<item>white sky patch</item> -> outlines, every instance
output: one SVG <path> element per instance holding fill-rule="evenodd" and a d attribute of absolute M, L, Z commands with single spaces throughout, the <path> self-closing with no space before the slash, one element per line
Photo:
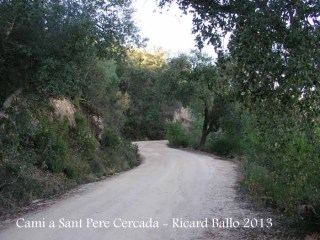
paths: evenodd
<path fill-rule="evenodd" d="M 136 11 L 134 15 L 136 23 L 140 29 L 142 37 L 145 37 L 149 39 L 147 50 L 152 50 L 160 47 L 168 51 L 173 55 L 183 52 L 188 53 L 191 49 L 195 49 L 196 44 L 194 40 L 195 36 L 191 33 L 192 29 L 192 15 L 184 15 L 177 5 L 173 4 L 168 8 L 160 9 L 157 7 L 156 0 L 134 0 L 133 5 Z M 216 55 L 213 46 L 204 46 L 206 47 L 202 50 L 214 58 Z"/>

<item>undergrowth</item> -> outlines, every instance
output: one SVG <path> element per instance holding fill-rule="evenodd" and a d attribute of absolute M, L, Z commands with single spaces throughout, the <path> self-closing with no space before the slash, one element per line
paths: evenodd
<path fill-rule="evenodd" d="M 103 176 L 107 176 L 136 166 L 140 163 L 137 147 L 124 139 L 112 129 L 104 130 L 102 139 L 97 138 L 87 113 L 78 106 L 74 115 L 75 125 L 69 124 L 68 119 L 60 120 L 56 119 L 53 113 L 54 109 L 49 102 L 44 102 L 39 99 L 22 98 L 6 111 L 7 117 L 0 120 L 0 213 L 10 212 L 31 202 L 36 199 L 40 199 L 61 193 L 77 184 L 96 180 Z"/>

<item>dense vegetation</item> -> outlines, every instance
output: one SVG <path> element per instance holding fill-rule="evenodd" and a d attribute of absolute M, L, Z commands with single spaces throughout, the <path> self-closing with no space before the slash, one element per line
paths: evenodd
<path fill-rule="evenodd" d="M 56 1 L 16 1 L 0 0 L 0 103 L 5 103 L 0 116 L 0 211 L 9 210 L 17 206 L 21 206 L 35 199 L 55 194 L 78 183 L 92 180 L 139 164 L 136 147 L 127 140 L 168 139 L 171 145 L 195 148 L 230 157 L 239 156 L 243 161 L 244 184 L 249 191 L 285 213 L 298 219 L 310 219 L 319 224 L 320 202 L 320 129 L 319 115 L 320 37 L 319 26 L 320 10 L 318 1 L 243 0 L 225 1 L 175 0 L 186 14 L 192 13 L 196 40 L 200 48 L 207 43 L 215 45 L 218 56 L 215 60 L 197 50 L 168 59 L 165 52 L 161 50 L 150 53 L 138 49 L 142 41 L 132 20 L 131 1 L 112 0 Z M 74 114 L 60 118 L 54 103 L 57 99 L 69 102 Z M 191 122 L 183 122 L 174 117 L 174 112 L 183 106 L 189 111 Z M 221 40 L 228 33 L 230 37 L 228 49 L 222 49 Z M 162 0 L 159 4 L 163 7 L 174 0 Z M 15 91 L 11 105 L 5 101 Z"/>
<path fill-rule="evenodd" d="M 147 140 L 145 139 L 156 140 L 163 139 L 165 130 L 165 121 L 166 115 L 163 108 L 167 106 L 161 86 L 161 81 L 166 63 L 165 62 L 165 57 L 166 53 L 160 49 L 156 50 L 154 53 L 150 53 L 137 49 L 133 49 L 128 54 L 127 64 L 123 72 L 121 84 L 121 91 L 127 93 L 130 97 L 130 101 L 129 106 L 126 112 L 125 124 L 122 130 L 124 136 L 130 139 L 139 140 Z"/>
<path fill-rule="evenodd" d="M 320 190 L 319 107 L 319 81 L 320 33 L 319 28 L 320 6 L 318 1 L 283 1 L 277 0 L 255 1 L 246 0 L 224 1 L 218 1 L 176 0 L 180 7 L 185 13 L 193 12 L 193 32 L 197 34 L 197 41 L 200 48 L 207 42 L 214 45 L 218 51 L 222 51 L 221 40 L 227 33 L 231 35 L 229 44 L 225 54 L 230 60 L 231 72 L 220 71 L 219 60 L 213 68 L 220 73 L 212 79 L 217 84 L 221 78 L 229 79 L 226 86 L 231 90 L 227 94 L 231 99 L 225 108 L 225 101 L 221 101 L 215 106 L 216 112 L 223 108 L 224 113 L 215 113 L 215 117 L 219 119 L 219 130 L 212 134 L 207 148 L 222 154 L 233 154 L 234 149 L 242 155 L 244 160 L 244 184 L 253 193 L 268 199 L 268 202 L 285 212 L 300 219 L 308 218 L 319 225 L 320 201 Z M 173 125 L 169 129 L 169 138 L 173 135 Z M 162 7 L 172 0 L 162 0 Z M 180 127 L 175 127 L 175 133 L 181 132 Z M 212 98 L 211 104 L 215 104 L 216 98 Z"/>
<path fill-rule="evenodd" d="M 4 102 L 0 120 L 0 213 L 7 212 L 38 199 L 60 193 L 78 183 L 95 180 L 101 177 L 136 166 L 139 162 L 137 148 L 119 134 L 124 122 L 124 112 L 128 109 L 127 95 L 120 91 L 120 79 L 118 69 L 124 61 L 124 57 L 128 47 L 141 44 L 138 32 L 132 20 L 131 2 L 114 0 L 107 1 L 12 1 L 2 0 L 0 6 L 0 103 Z"/>

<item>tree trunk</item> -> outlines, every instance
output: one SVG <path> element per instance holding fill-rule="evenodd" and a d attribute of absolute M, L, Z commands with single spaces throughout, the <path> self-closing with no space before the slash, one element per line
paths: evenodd
<path fill-rule="evenodd" d="M 202 130 L 202 134 L 201 139 L 199 145 L 199 150 L 204 150 L 205 145 L 206 141 L 209 131 L 208 127 L 209 123 L 208 114 L 208 108 L 206 104 L 205 105 L 205 110 L 203 126 Z"/>
<path fill-rule="evenodd" d="M 204 120 L 202 130 L 202 134 L 201 139 L 199 145 L 199 150 L 204 150 L 206 141 L 208 136 L 210 132 L 217 130 L 218 115 L 216 114 L 212 115 L 211 113 L 209 117 L 209 112 L 206 102 L 205 104 L 205 109 Z"/>
<path fill-rule="evenodd" d="M 207 137 L 209 132 L 206 130 L 207 131 L 202 131 L 202 134 L 199 146 L 199 150 L 204 150 L 205 145 Z"/>

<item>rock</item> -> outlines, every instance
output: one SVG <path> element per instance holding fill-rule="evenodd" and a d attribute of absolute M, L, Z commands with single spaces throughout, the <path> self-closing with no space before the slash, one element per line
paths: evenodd
<path fill-rule="evenodd" d="M 103 119 L 102 117 L 96 115 L 92 115 L 91 117 L 92 121 L 93 126 L 94 124 L 95 133 L 96 131 L 96 136 L 98 139 L 99 140 L 103 139 L 102 138 L 104 128 Z"/>
<path fill-rule="evenodd" d="M 3 105 L 3 109 L 7 109 L 11 106 L 13 101 L 17 96 L 21 94 L 22 90 L 22 88 L 20 88 L 18 89 L 4 101 Z"/>
<path fill-rule="evenodd" d="M 53 113 L 56 118 L 61 121 L 62 121 L 65 119 L 67 119 L 70 125 L 71 126 L 75 126 L 75 119 L 74 115 L 76 111 L 73 105 L 69 100 L 65 99 L 50 99 L 50 102 L 54 108 L 54 112 Z"/>
<path fill-rule="evenodd" d="M 192 122 L 193 122 L 193 117 L 191 112 L 190 109 L 182 107 L 180 108 L 174 112 L 173 119 L 173 121 L 176 121 L 181 122 L 182 126 L 186 128 L 188 128 L 190 127 Z"/>

